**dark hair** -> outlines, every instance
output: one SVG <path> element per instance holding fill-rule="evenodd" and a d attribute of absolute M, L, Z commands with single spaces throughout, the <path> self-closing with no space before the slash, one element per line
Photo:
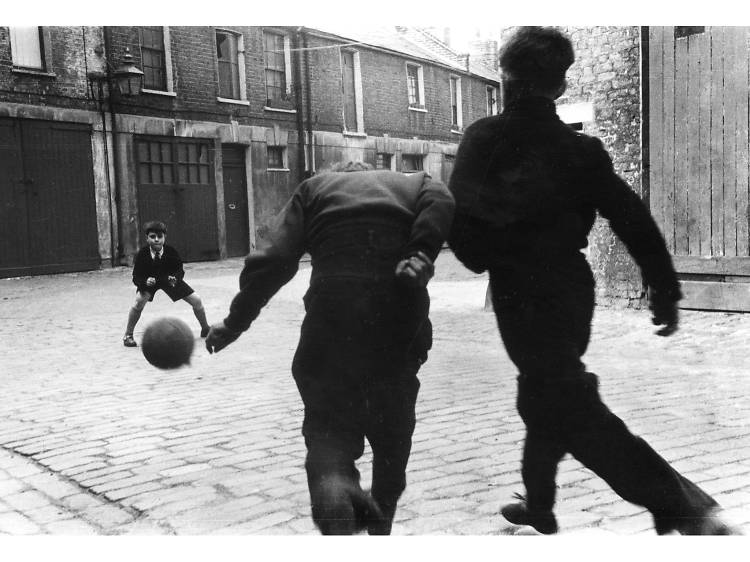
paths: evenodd
<path fill-rule="evenodd" d="M 562 85 L 568 68 L 572 65 L 575 59 L 572 43 L 568 37 L 557 29 L 550 27 L 527 26 L 518 28 L 502 47 L 499 54 L 499 64 L 509 80 L 513 81 L 526 82 L 530 87 L 546 90 L 552 90 Z"/>
<path fill-rule="evenodd" d="M 144 225 L 143 229 L 145 234 L 148 234 L 150 232 L 154 232 L 166 234 L 167 230 L 165 223 L 158 221 L 149 221 Z"/>

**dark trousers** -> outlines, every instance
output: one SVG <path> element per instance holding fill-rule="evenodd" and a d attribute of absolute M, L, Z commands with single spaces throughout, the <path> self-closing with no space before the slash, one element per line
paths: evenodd
<path fill-rule="evenodd" d="M 600 398 L 597 375 L 586 371 L 581 359 L 588 345 L 594 306 L 594 285 L 590 270 L 582 255 L 567 262 L 551 264 L 544 270 L 518 268 L 491 272 L 493 303 L 502 339 L 510 358 L 519 369 L 517 407 L 527 429 L 522 461 L 522 473 L 529 509 L 551 510 L 555 501 L 557 465 L 567 452 L 602 478 L 625 500 L 646 507 L 653 515 L 657 532 L 661 534 L 675 529 L 682 519 L 702 516 L 708 509 L 717 505 L 711 497 L 676 471 L 642 439 L 632 434 L 620 418 L 610 411 Z"/>
<path fill-rule="evenodd" d="M 367 525 L 371 534 L 389 534 L 399 498 L 406 486 L 405 475 L 415 423 L 415 407 L 419 386 L 417 374 L 431 344 L 431 328 L 428 318 L 428 299 L 426 291 L 405 290 L 392 283 L 372 283 L 360 279 L 319 279 L 305 296 L 306 314 L 293 364 L 293 373 L 305 407 L 303 433 L 308 451 L 306 465 L 314 521 L 324 534 L 350 534 Z M 373 453 L 372 484 L 371 493 L 381 513 L 373 517 L 360 486 L 355 461 L 363 454 L 365 437 L 370 444 Z"/>

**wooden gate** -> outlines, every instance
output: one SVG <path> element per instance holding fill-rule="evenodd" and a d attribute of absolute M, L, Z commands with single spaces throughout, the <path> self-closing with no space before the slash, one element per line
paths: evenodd
<path fill-rule="evenodd" d="M 750 311 L 750 244 L 748 228 L 748 87 L 749 29 L 743 27 L 649 27 L 648 42 L 649 181 L 651 210 L 663 231 L 682 283 L 686 298 L 680 304 L 685 308 Z"/>
<path fill-rule="evenodd" d="M 199 261 L 219 259 L 218 230 L 215 181 L 213 169 L 212 142 L 199 140 L 165 137 L 141 137 L 136 140 L 138 171 L 138 209 L 140 226 L 153 219 L 165 222 L 168 228 L 167 243 L 177 249 L 184 261 Z"/>
<path fill-rule="evenodd" d="M 20 119 L 0 118 L 0 277 L 54 273 L 95 269 L 100 265 L 91 146 L 91 131 L 88 125 Z"/>

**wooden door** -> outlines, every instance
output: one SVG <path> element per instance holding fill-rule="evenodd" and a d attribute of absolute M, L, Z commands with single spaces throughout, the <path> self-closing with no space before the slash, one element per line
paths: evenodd
<path fill-rule="evenodd" d="M 224 195 L 227 253 L 228 257 L 246 256 L 249 251 L 249 228 L 247 182 L 247 174 L 245 160 L 245 147 L 222 146 Z"/>
<path fill-rule="evenodd" d="M 208 141 L 188 139 L 176 139 L 169 137 L 141 137 L 136 142 L 136 151 L 138 162 L 138 211 L 141 228 L 147 221 L 158 220 L 167 223 L 167 244 L 175 247 L 185 262 L 219 259 L 216 193 L 212 160 L 212 143 Z"/>
<path fill-rule="evenodd" d="M 0 276 L 54 273 L 95 269 L 100 265 L 92 160 L 90 127 L 86 125 L 21 119 L 0 119 L 0 201 L 2 205 L 0 212 L 2 239 L 0 243 Z"/>
<path fill-rule="evenodd" d="M 649 27 L 648 44 L 649 181 L 651 209 L 664 234 L 682 283 L 686 297 L 681 304 L 686 308 L 729 310 L 750 310 L 750 259 L 748 227 L 748 87 L 749 29 L 742 27 Z"/>

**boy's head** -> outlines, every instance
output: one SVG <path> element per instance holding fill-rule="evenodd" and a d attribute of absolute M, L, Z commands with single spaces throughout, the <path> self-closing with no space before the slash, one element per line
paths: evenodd
<path fill-rule="evenodd" d="M 167 228 L 163 222 L 157 221 L 150 221 L 143 226 L 147 241 L 152 250 L 156 251 L 160 251 L 164 244 Z"/>
<path fill-rule="evenodd" d="M 565 90 L 565 73 L 575 60 L 572 43 L 568 37 L 555 28 L 547 27 L 528 26 L 518 28 L 502 47 L 499 56 L 499 63 L 503 73 L 504 88 L 511 96 L 526 95 L 540 95 L 557 99 Z"/>

